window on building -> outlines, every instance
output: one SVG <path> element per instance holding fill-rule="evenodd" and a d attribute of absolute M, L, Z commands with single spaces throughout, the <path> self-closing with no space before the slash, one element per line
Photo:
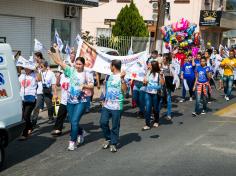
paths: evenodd
<path fill-rule="evenodd" d="M 110 37 L 112 34 L 112 29 L 110 28 L 97 28 L 97 37 Z"/>
<path fill-rule="evenodd" d="M 117 0 L 118 3 L 130 3 L 132 1 L 130 0 Z"/>
<path fill-rule="evenodd" d="M 175 0 L 174 3 L 190 3 L 190 0 Z"/>
<path fill-rule="evenodd" d="M 236 11 L 236 0 L 227 0 L 226 3 L 226 10 L 235 11 Z"/>
<path fill-rule="evenodd" d="M 71 22 L 67 20 L 60 20 L 54 19 L 52 20 L 51 29 L 51 39 L 52 43 L 55 42 L 54 36 L 55 34 L 55 29 L 56 29 L 60 37 L 61 38 L 65 48 L 66 43 L 67 44 L 71 45 Z"/>

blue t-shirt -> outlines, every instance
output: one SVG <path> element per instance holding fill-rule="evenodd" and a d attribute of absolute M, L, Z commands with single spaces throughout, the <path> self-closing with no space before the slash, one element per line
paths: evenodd
<path fill-rule="evenodd" d="M 187 62 L 183 65 L 182 69 L 183 75 L 185 79 L 194 79 L 195 77 L 195 71 L 194 73 L 195 66 L 192 65 L 192 63 Z"/>
<path fill-rule="evenodd" d="M 209 66 L 205 66 L 205 67 L 200 66 L 198 67 L 197 67 L 196 71 L 198 74 L 198 80 L 196 80 L 200 83 L 205 83 L 209 81 L 207 76 L 207 72 L 211 71 L 210 70 L 210 67 Z"/>
<path fill-rule="evenodd" d="M 200 66 L 200 60 L 196 59 L 195 60 L 196 68 Z"/>

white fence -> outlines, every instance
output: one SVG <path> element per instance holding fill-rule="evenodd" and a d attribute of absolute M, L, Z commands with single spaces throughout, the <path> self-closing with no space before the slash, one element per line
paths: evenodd
<path fill-rule="evenodd" d="M 95 44 L 98 46 L 111 48 L 117 50 L 118 50 L 120 55 L 123 56 L 127 55 L 129 50 L 132 49 L 133 52 L 136 53 L 147 50 L 150 51 L 154 49 L 154 38 L 148 37 L 130 37 L 126 36 L 110 37 L 104 37 L 100 36 L 102 37 L 96 37 L 95 40 Z"/>

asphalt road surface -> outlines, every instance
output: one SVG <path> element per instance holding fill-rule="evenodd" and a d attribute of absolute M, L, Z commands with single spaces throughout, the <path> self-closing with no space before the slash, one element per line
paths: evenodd
<path fill-rule="evenodd" d="M 173 124 L 162 118 L 160 127 L 143 132 L 141 129 L 144 124 L 144 119 L 137 119 L 137 109 L 132 109 L 128 99 L 126 102 L 125 109 L 121 122 L 120 141 L 118 153 L 112 153 L 108 150 L 104 150 L 100 147 L 103 141 L 99 121 L 100 116 L 99 109 L 96 105 L 93 107 L 91 113 L 85 115 L 81 121 L 82 126 L 86 131 L 85 143 L 72 152 L 66 150 L 69 139 L 69 122 L 65 123 L 62 136 L 55 138 L 50 135 L 53 125 L 48 125 L 45 119 L 46 113 L 44 112 L 40 114 L 45 118 L 40 120 L 39 127 L 34 132 L 32 136 L 29 140 L 21 142 L 15 141 L 9 145 L 6 152 L 7 162 L 4 170 L 0 174 L 6 176 L 43 176 L 47 175 L 54 176 L 68 175 L 91 176 L 89 175 L 100 176 L 106 175 L 119 176 L 153 176 L 236 176 L 236 127 L 236 96 L 228 102 L 224 101 L 223 94 L 215 91 L 213 97 L 216 99 L 210 104 L 208 104 L 209 112 L 194 119 L 191 114 L 195 102 L 190 102 L 178 103 L 176 93 L 174 95 L 173 113 L 174 115 Z M 163 108 L 161 115 L 167 110 Z M 230 108 L 222 109 L 230 105 Z"/>

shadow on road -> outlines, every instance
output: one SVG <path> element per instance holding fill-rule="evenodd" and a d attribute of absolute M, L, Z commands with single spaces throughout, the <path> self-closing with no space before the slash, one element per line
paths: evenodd
<path fill-rule="evenodd" d="M 17 140 L 10 144 L 6 149 L 6 165 L 4 169 L 4 170 L 11 167 L 12 166 L 22 162 L 37 155 L 41 153 L 50 147 L 56 140 L 53 138 L 46 137 L 42 136 L 34 136 L 25 141 L 17 141 Z"/>
<path fill-rule="evenodd" d="M 127 134 L 126 134 L 122 136 L 120 136 L 120 138 L 118 148 L 120 148 L 124 147 L 124 146 L 129 144 L 133 142 L 140 142 L 141 140 L 141 136 L 137 133 L 129 133 Z"/>

